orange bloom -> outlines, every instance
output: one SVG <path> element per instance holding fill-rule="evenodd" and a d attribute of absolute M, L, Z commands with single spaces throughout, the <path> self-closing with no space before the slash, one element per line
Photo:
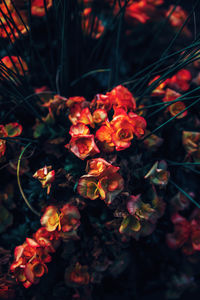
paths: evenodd
<path fill-rule="evenodd" d="M 116 173 L 119 169 L 119 167 L 113 166 L 113 165 L 109 163 L 105 160 L 101 158 L 95 158 L 97 159 L 92 159 L 87 162 L 86 171 L 88 174 L 89 175 L 96 177 L 110 174 Z"/>
<path fill-rule="evenodd" d="M 48 206 L 45 211 L 45 212 L 42 217 L 40 221 L 42 226 L 45 226 L 46 230 L 52 232 L 50 231 L 55 231 L 57 228 L 57 226 L 59 231 L 61 229 L 60 220 L 60 213 L 56 207 L 54 206 Z"/>
<path fill-rule="evenodd" d="M 97 94 L 93 100 L 92 101 L 91 106 L 96 108 L 97 109 L 103 109 L 108 112 L 112 107 L 112 103 L 110 98 L 108 94 L 108 93 L 105 95 L 101 94 Z"/>
<path fill-rule="evenodd" d="M 175 116 L 186 108 L 185 104 L 183 102 L 179 101 L 180 102 L 177 102 L 169 106 L 169 111 L 172 116 Z M 186 109 L 183 113 L 176 117 L 178 119 L 180 119 L 186 116 L 187 115 L 187 111 Z"/>
<path fill-rule="evenodd" d="M 69 134 L 72 136 L 81 136 L 79 135 L 83 136 L 88 135 L 90 134 L 90 130 L 89 129 L 85 124 L 81 123 L 77 123 L 76 125 L 72 125 L 70 128 Z"/>
<path fill-rule="evenodd" d="M 130 110 L 135 110 L 136 108 L 136 102 L 131 92 L 125 87 L 121 85 L 119 85 L 113 89 L 112 90 L 112 91 L 107 93 L 114 107 L 120 107 L 124 109 L 125 111 Z"/>
<path fill-rule="evenodd" d="M 93 112 L 92 119 L 93 117 L 93 122 L 99 125 L 104 122 L 108 120 L 108 118 L 107 113 L 105 109 L 97 109 Z"/>
<path fill-rule="evenodd" d="M 41 225 L 45 226 L 46 230 L 50 232 L 51 232 L 55 231 L 58 227 L 58 231 L 67 232 L 73 232 L 79 227 L 80 223 L 80 214 L 78 210 L 75 206 L 69 204 L 65 204 L 60 210 L 60 211 L 54 206 L 48 206 L 46 209 L 44 214 L 41 219 Z"/>
<path fill-rule="evenodd" d="M 71 151 L 73 153 L 79 158 L 83 160 L 87 157 L 90 156 L 92 156 L 100 152 L 98 148 L 95 143 L 93 134 L 87 134 L 89 135 L 85 135 L 73 136 L 68 144 L 64 146 Z"/>
<path fill-rule="evenodd" d="M 42 227 L 37 230 L 37 231 L 33 236 L 35 240 L 41 247 L 45 247 L 50 252 L 54 252 L 56 247 L 57 247 L 59 238 L 59 235 L 57 231 L 49 231 L 44 227 Z"/>
<path fill-rule="evenodd" d="M 112 120 L 111 125 L 113 130 L 112 137 L 112 141 L 114 144 L 117 151 L 120 151 L 130 147 L 131 143 L 131 141 L 133 138 L 134 133 L 134 129 L 133 125 L 130 121 L 128 117 L 127 119 L 126 117 L 122 115 L 116 117 Z"/>
<path fill-rule="evenodd" d="M 1 59 L 1 63 L 2 63 L 5 75 L 3 76 L 7 78 L 8 76 L 12 81 L 12 77 L 16 77 L 14 76 L 17 75 L 17 70 L 22 77 L 24 75 L 23 68 L 26 73 L 28 71 L 28 67 L 25 61 L 23 61 L 20 57 L 14 56 L 8 57 L 10 56 L 6 56 Z M 7 70 L 8 69 L 10 70 Z"/>
<path fill-rule="evenodd" d="M 173 117 L 174 116 L 176 115 L 187 107 L 185 105 L 183 102 L 179 101 L 177 102 L 175 102 L 169 106 L 168 107 L 167 109 Z M 174 91 L 174 90 L 167 88 L 166 90 L 165 97 L 163 99 L 164 102 L 167 102 L 175 100 L 181 96 L 181 94 Z M 187 111 L 184 112 L 175 118 L 179 119 L 185 117 L 187 115 Z"/>
<path fill-rule="evenodd" d="M 38 179 L 41 183 L 42 184 L 42 188 L 47 188 L 47 194 L 51 193 L 50 192 L 51 184 L 55 179 L 55 172 L 56 171 L 52 170 L 52 166 L 46 166 L 42 168 L 38 170 L 37 170 L 33 176 L 33 177 Z"/>
<path fill-rule="evenodd" d="M 113 119 L 110 123 L 105 121 L 105 125 L 101 126 L 96 133 L 96 138 L 102 143 L 104 143 L 104 151 L 107 149 L 113 151 L 115 146 L 115 150 L 119 151 L 123 150 L 131 146 L 131 141 L 135 134 L 139 138 L 144 134 L 146 126 L 146 122 L 144 118 L 132 112 L 127 115 L 125 111 L 121 108 L 117 108 L 119 109 L 115 109 L 115 113 Z"/>
<path fill-rule="evenodd" d="M 45 15 L 46 14 L 45 9 L 44 0 L 32 0 L 31 7 L 31 14 L 35 16 L 41 17 Z M 52 7 L 52 0 L 46 0 L 46 6 L 47 10 L 51 8 L 49 7 Z"/>
<path fill-rule="evenodd" d="M 131 111 L 128 115 L 131 121 L 134 126 L 134 133 L 138 139 L 142 137 L 144 135 L 147 124 L 145 119 L 143 117 L 136 114 L 132 112 Z"/>
<path fill-rule="evenodd" d="M 91 125 L 89 126 L 94 127 L 94 124 L 92 115 L 88 107 L 84 108 L 80 113 L 80 116 L 79 116 L 77 121 L 86 125 Z"/>
<path fill-rule="evenodd" d="M 26 288 L 30 287 L 33 284 L 38 283 L 39 279 L 44 273 L 48 271 L 47 267 L 45 263 L 49 262 L 51 261 L 51 257 L 48 252 L 52 252 L 55 250 L 46 247 L 42 247 L 33 239 L 27 238 L 25 243 L 21 245 L 16 247 L 14 253 L 15 260 L 11 266 L 10 269 L 13 273 L 17 281 L 22 283 Z"/>
<path fill-rule="evenodd" d="M 106 122 L 104 126 L 103 124 L 96 132 L 96 133 L 95 137 L 101 142 L 101 146 L 102 150 L 106 152 L 110 152 L 114 151 L 115 146 L 112 140 L 112 136 L 113 130 L 110 123 L 108 122 Z"/>
<path fill-rule="evenodd" d="M 67 99 L 66 105 L 69 109 L 70 114 L 69 115 L 69 120 L 73 123 L 71 124 L 76 124 L 78 122 L 78 118 L 80 117 L 81 112 L 87 105 L 86 99 L 84 97 L 74 96 L 76 97 L 71 97 Z"/>
<path fill-rule="evenodd" d="M 85 198 L 88 198 L 92 200 L 99 198 L 103 199 L 109 205 L 117 195 L 123 190 L 123 186 L 124 182 L 122 176 L 116 172 L 120 169 L 112 165 L 103 159 L 99 158 L 88 161 L 86 169 L 89 175 L 85 175 L 80 178 L 77 189 L 79 194 Z"/>

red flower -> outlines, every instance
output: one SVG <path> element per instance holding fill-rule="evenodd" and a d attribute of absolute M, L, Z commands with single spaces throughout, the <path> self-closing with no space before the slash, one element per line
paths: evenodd
<path fill-rule="evenodd" d="M 50 192 L 51 185 L 52 183 L 55 179 L 55 172 L 56 171 L 52 170 L 52 166 L 46 166 L 42 168 L 38 170 L 37 170 L 33 176 L 33 177 L 38 179 L 41 183 L 42 184 L 42 188 L 47 188 L 47 194 L 51 193 Z"/>
<path fill-rule="evenodd" d="M 182 69 L 176 73 L 169 81 L 169 86 L 173 88 L 177 89 L 181 91 L 187 91 L 190 87 L 189 81 L 190 82 L 192 78 L 191 74 L 188 70 L 184 69 Z"/>
<path fill-rule="evenodd" d="M 69 144 L 65 145 L 65 147 L 71 151 L 73 153 L 79 158 L 83 160 L 87 157 L 90 156 L 92 156 L 100 152 L 98 148 L 95 143 L 93 134 L 88 134 L 86 135 L 82 135 L 72 136 L 71 140 L 70 140 Z"/>

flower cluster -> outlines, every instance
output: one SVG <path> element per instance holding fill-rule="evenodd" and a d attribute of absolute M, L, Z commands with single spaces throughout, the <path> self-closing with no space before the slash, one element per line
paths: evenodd
<path fill-rule="evenodd" d="M 45 227 L 48 232 L 59 232 L 59 236 L 62 236 L 62 238 L 76 237 L 76 231 L 78 228 L 80 224 L 80 214 L 78 209 L 74 206 L 68 203 L 63 206 L 60 210 L 57 207 L 53 206 L 48 206 L 45 211 L 41 219 L 41 225 Z"/>
<path fill-rule="evenodd" d="M 118 172 L 119 168 L 112 165 L 100 157 L 96 159 L 92 159 L 87 162 L 87 168 L 86 166 L 87 175 L 84 175 L 80 178 L 77 189 L 79 194 L 85 198 L 93 200 L 100 198 L 105 201 L 108 205 L 112 203 L 113 199 L 123 190 L 124 182 L 122 176 Z"/>
<path fill-rule="evenodd" d="M 60 210 L 54 206 L 48 206 L 45 211 L 41 219 L 41 223 L 42 227 L 38 229 L 36 233 L 34 233 L 32 238 L 26 238 L 26 241 L 21 245 L 16 247 L 14 253 L 15 259 L 10 268 L 11 271 L 18 282 L 20 282 L 27 288 L 34 284 L 38 283 L 40 279 L 44 274 L 48 272 L 47 263 L 51 262 L 52 259 L 51 254 L 55 252 L 60 243 L 60 239 L 66 239 L 70 237 L 72 238 L 76 238 L 76 231 L 80 224 L 80 215 L 78 209 L 74 206 L 68 203 L 63 206 Z"/>
<path fill-rule="evenodd" d="M 184 92 L 189 90 L 192 77 L 190 71 L 189 71 L 185 69 L 181 69 L 174 75 L 170 78 L 168 78 L 160 83 L 152 92 L 152 96 L 156 96 L 161 97 L 163 102 L 166 102 L 167 111 L 172 115 L 170 116 L 177 116 L 178 119 L 185 117 L 187 113 L 186 107 L 183 101 L 176 101 L 176 99 L 181 98 L 182 98 L 182 94 L 179 92 Z M 156 76 L 149 84 L 149 85 L 154 84 L 155 80 L 159 82 L 160 76 Z M 172 104 L 169 103 L 172 102 Z"/>
<path fill-rule="evenodd" d="M 101 94 L 96 95 L 90 104 L 82 97 L 73 97 L 69 98 L 66 104 L 69 109 L 69 119 L 73 124 L 70 129 L 70 134 L 72 137 L 69 143 L 65 146 L 78 157 L 84 159 L 89 156 L 92 156 L 100 152 L 99 148 L 104 152 L 112 152 L 115 150 L 120 151 L 130 147 L 132 139 L 135 137 L 139 139 L 145 134 L 146 124 L 147 126 L 145 119 L 134 112 L 136 108 L 136 102 L 133 96 L 129 90 L 123 86 L 119 85 L 105 95 Z M 97 130 L 92 135 L 88 126 L 89 126 L 94 130 Z M 112 114 L 114 112 L 111 120 L 110 121 L 108 115 Z"/>
<path fill-rule="evenodd" d="M 34 238 L 26 238 L 26 242 L 21 245 L 16 247 L 14 254 L 15 260 L 9 269 L 13 272 L 14 277 L 16 278 L 17 282 L 20 282 L 27 288 L 34 284 L 38 283 L 40 278 L 46 273 L 48 272 L 48 267 L 47 269 L 46 263 L 50 262 L 52 258 L 51 257 L 50 253 L 55 252 L 55 247 L 56 243 L 55 242 L 57 238 L 55 234 L 48 231 L 43 227 L 42 227 L 34 234 Z"/>

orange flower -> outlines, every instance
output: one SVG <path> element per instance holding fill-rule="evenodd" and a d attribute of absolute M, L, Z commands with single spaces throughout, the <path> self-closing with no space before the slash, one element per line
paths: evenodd
<path fill-rule="evenodd" d="M 101 146 L 103 150 L 103 151 L 107 152 L 111 152 L 113 151 L 115 146 L 112 140 L 113 129 L 112 128 L 110 123 L 108 122 L 106 122 L 104 126 L 103 124 L 96 132 L 96 133 L 95 137 L 101 142 Z"/>
<path fill-rule="evenodd" d="M 92 119 L 93 117 L 93 122 L 98 125 L 99 125 L 108 120 L 108 118 L 107 113 L 105 109 L 97 109 L 93 112 Z"/>
<path fill-rule="evenodd" d="M 109 163 L 105 160 L 101 158 L 95 158 L 97 159 L 92 159 L 87 162 L 86 171 L 88 174 L 89 175 L 96 177 L 101 176 L 104 174 L 111 174 L 116 173 L 119 169 L 119 167 L 113 166 L 113 165 Z"/>
<path fill-rule="evenodd" d="M 146 126 L 146 122 L 144 118 L 132 112 L 128 114 L 121 108 L 117 108 L 114 115 L 113 119 L 110 123 L 105 121 L 105 124 L 98 129 L 96 133 L 96 137 L 100 142 L 104 143 L 104 152 L 107 148 L 109 151 L 113 151 L 115 146 L 115 150 L 119 151 L 123 150 L 131 146 L 131 141 L 135 134 L 139 138 L 144 134 Z"/>
<path fill-rule="evenodd" d="M 51 184 L 55 179 L 55 172 L 56 171 L 52 170 L 52 166 L 46 166 L 42 168 L 38 170 L 37 170 L 33 176 L 33 177 L 38 179 L 41 183 L 42 184 L 42 188 L 47 188 L 47 194 L 51 193 L 50 192 Z"/>
<path fill-rule="evenodd" d="M 40 221 L 42 226 L 45 226 L 46 230 L 52 232 L 50 231 L 55 231 L 57 228 L 57 226 L 59 231 L 61 229 L 60 220 L 60 214 L 58 210 L 55 206 L 48 206 L 45 211 L 45 212 L 42 217 Z"/>
<path fill-rule="evenodd" d="M 107 93 L 107 94 L 110 98 L 110 100 L 112 103 L 114 107 L 120 107 L 124 109 L 125 111 L 130 110 L 135 110 L 136 108 L 136 102 L 131 92 L 125 87 L 121 85 L 119 85 L 113 89 L 112 90 L 112 91 Z"/>
<path fill-rule="evenodd" d="M 112 120 L 111 125 L 113 130 L 112 137 L 112 141 L 114 144 L 117 151 L 120 151 L 130 147 L 131 143 L 132 138 L 133 140 L 134 133 L 134 129 L 133 125 L 128 117 L 122 116 L 124 115 L 121 115 L 117 116 Z"/>
<path fill-rule="evenodd" d="M 175 102 L 169 106 L 168 107 L 167 109 L 173 117 L 174 116 L 176 115 L 187 107 L 185 105 L 183 102 L 179 101 L 177 102 Z M 174 91 L 174 90 L 167 88 L 166 90 L 165 97 L 163 99 L 164 102 L 167 102 L 175 100 L 180 97 L 181 97 L 181 94 Z M 187 115 L 187 111 L 184 112 L 175 118 L 179 119 L 185 117 Z"/>
<path fill-rule="evenodd" d="M 42 227 L 37 230 L 37 231 L 33 236 L 35 240 L 41 247 L 44 247 L 49 250 L 47 251 L 54 252 L 56 247 L 57 247 L 59 238 L 59 235 L 57 231 L 49 231 L 44 227 Z"/>
<path fill-rule="evenodd" d="M 45 15 L 46 14 L 45 9 L 44 0 L 33 0 L 31 3 L 31 14 L 35 16 L 41 17 Z M 46 6 L 47 10 L 51 8 L 49 7 L 52 7 L 52 0 L 46 0 Z"/>
<path fill-rule="evenodd" d="M 112 107 L 112 103 L 110 98 L 108 94 L 108 93 L 105 95 L 101 94 L 97 94 L 93 100 L 92 101 L 91 106 L 96 108 L 97 109 L 106 109 L 104 110 L 108 112 Z"/>
<path fill-rule="evenodd" d="M 76 124 L 78 122 L 78 118 L 80 117 L 81 112 L 87 105 L 86 99 L 84 97 L 74 96 L 76 97 L 71 97 L 67 99 L 66 105 L 69 109 L 70 113 L 68 117 L 69 117 L 69 120 L 73 123 L 71 124 Z"/>
<path fill-rule="evenodd" d="M 94 126 L 93 118 L 90 111 L 88 107 L 87 107 L 82 110 L 81 111 L 77 121 L 86 125 L 90 125 L 91 127 L 95 127 Z"/>
<path fill-rule="evenodd" d="M 90 130 L 89 129 L 85 124 L 81 123 L 77 123 L 76 125 L 72 125 L 70 128 L 69 134 L 72 136 L 81 136 L 79 135 L 83 136 L 88 135 L 90 134 Z"/>
<path fill-rule="evenodd" d="M 186 108 L 185 104 L 183 102 L 179 101 L 180 102 L 177 102 L 169 106 L 169 111 L 173 117 L 174 116 L 175 116 Z M 180 119 L 186 116 L 187 115 L 187 111 L 185 110 L 183 113 L 176 117 L 178 119 Z"/>
<path fill-rule="evenodd" d="M 123 186 L 124 182 L 122 176 L 116 172 L 120 169 L 117 167 L 113 166 L 103 159 L 98 158 L 94 159 L 88 161 L 86 169 L 89 175 L 85 175 L 80 178 L 77 189 L 79 194 L 85 198 L 90 198 L 88 199 L 94 200 L 100 197 L 103 200 L 109 205 L 117 195 L 123 190 Z"/>
<path fill-rule="evenodd" d="M 78 210 L 75 206 L 69 204 L 65 204 L 60 210 L 60 211 L 54 206 L 48 206 L 46 209 L 44 214 L 41 219 L 41 225 L 45 226 L 46 230 L 50 232 L 51 232 L 55 231 L 58 227 L 58 231 L 67 232 L 75 232 L 78 227 L 79 227 L 80 223 L 80 214 Z M 44 241 L 45 242 L 44 238 L 43 237 L 42 242 Z M 55 236 L 52 237 L 55 239 Z"/>
<path fill-rule="evenodd" d="M 93 134 L 87 134 L 89 135 L 85 135 L 73 136 L 68 144 L 64 146 L 71 151 L 73 153 L 79 158 L 83 160 L 87 157 L 90 156 L 92 156 L 100 152 L 98 148 L 95 143 Z"/>
<path fill-rule="evenodd" d="M 11 266 L 10 269 L 13 273 L 17 281 L 22 283 L 26 288 L 30 287 L 33 283 L 38 283 L 39 279 L 44 273 L 48 271 L 47 266 L 44 264 L 51 261 L 51 257 L 48 252 L 54 252 L 54 249 L 51 249 L 47 246 L 42 247 L 33 239 L 27 238 L 25 243 L 21 245 L 16 247 L 14 253 L 15 260 Z"/>
<path fill-rule="evenodd" d="M 85 198 L 89 198 L 90 200 L 94 200 L 98 198 L 99 198 L 100 194 L 98 188 L 98 180 L 96 178 L 92 177 L 87 177 L 87 175 L 80 177 L 80 179 L 77 188 L 79 194 Z"/>
<path fill-rule="evenodd" d="M 6 56 L 1 59 L 1 63 L 3 64 L 3 67 L 5 75 L 2 75 L 7 78 L 8 76 L 12 81 L 12 77 L 15 77 L 15 74 L 16 76 L 18 71 L 21 76 L 23 76 L 24 75 L 23 68 L 26 73 L 28 71 L 28 67 L 25 61 L 23 61 L 20 57 L 14 56 L 8 57 L 10 56 Z M 7 70 L 8 69 L 10 70 Z"/>
<path fill-rule="evenodd" d="M 146 121 L 143 117 L 136 114 L 132 112 L 131 111 L 128 115 L 134 127 L 134 133 L 137 137 L 138 139 L 142 137 L 145 133 L 145 130 L 147 125 Z"/>

